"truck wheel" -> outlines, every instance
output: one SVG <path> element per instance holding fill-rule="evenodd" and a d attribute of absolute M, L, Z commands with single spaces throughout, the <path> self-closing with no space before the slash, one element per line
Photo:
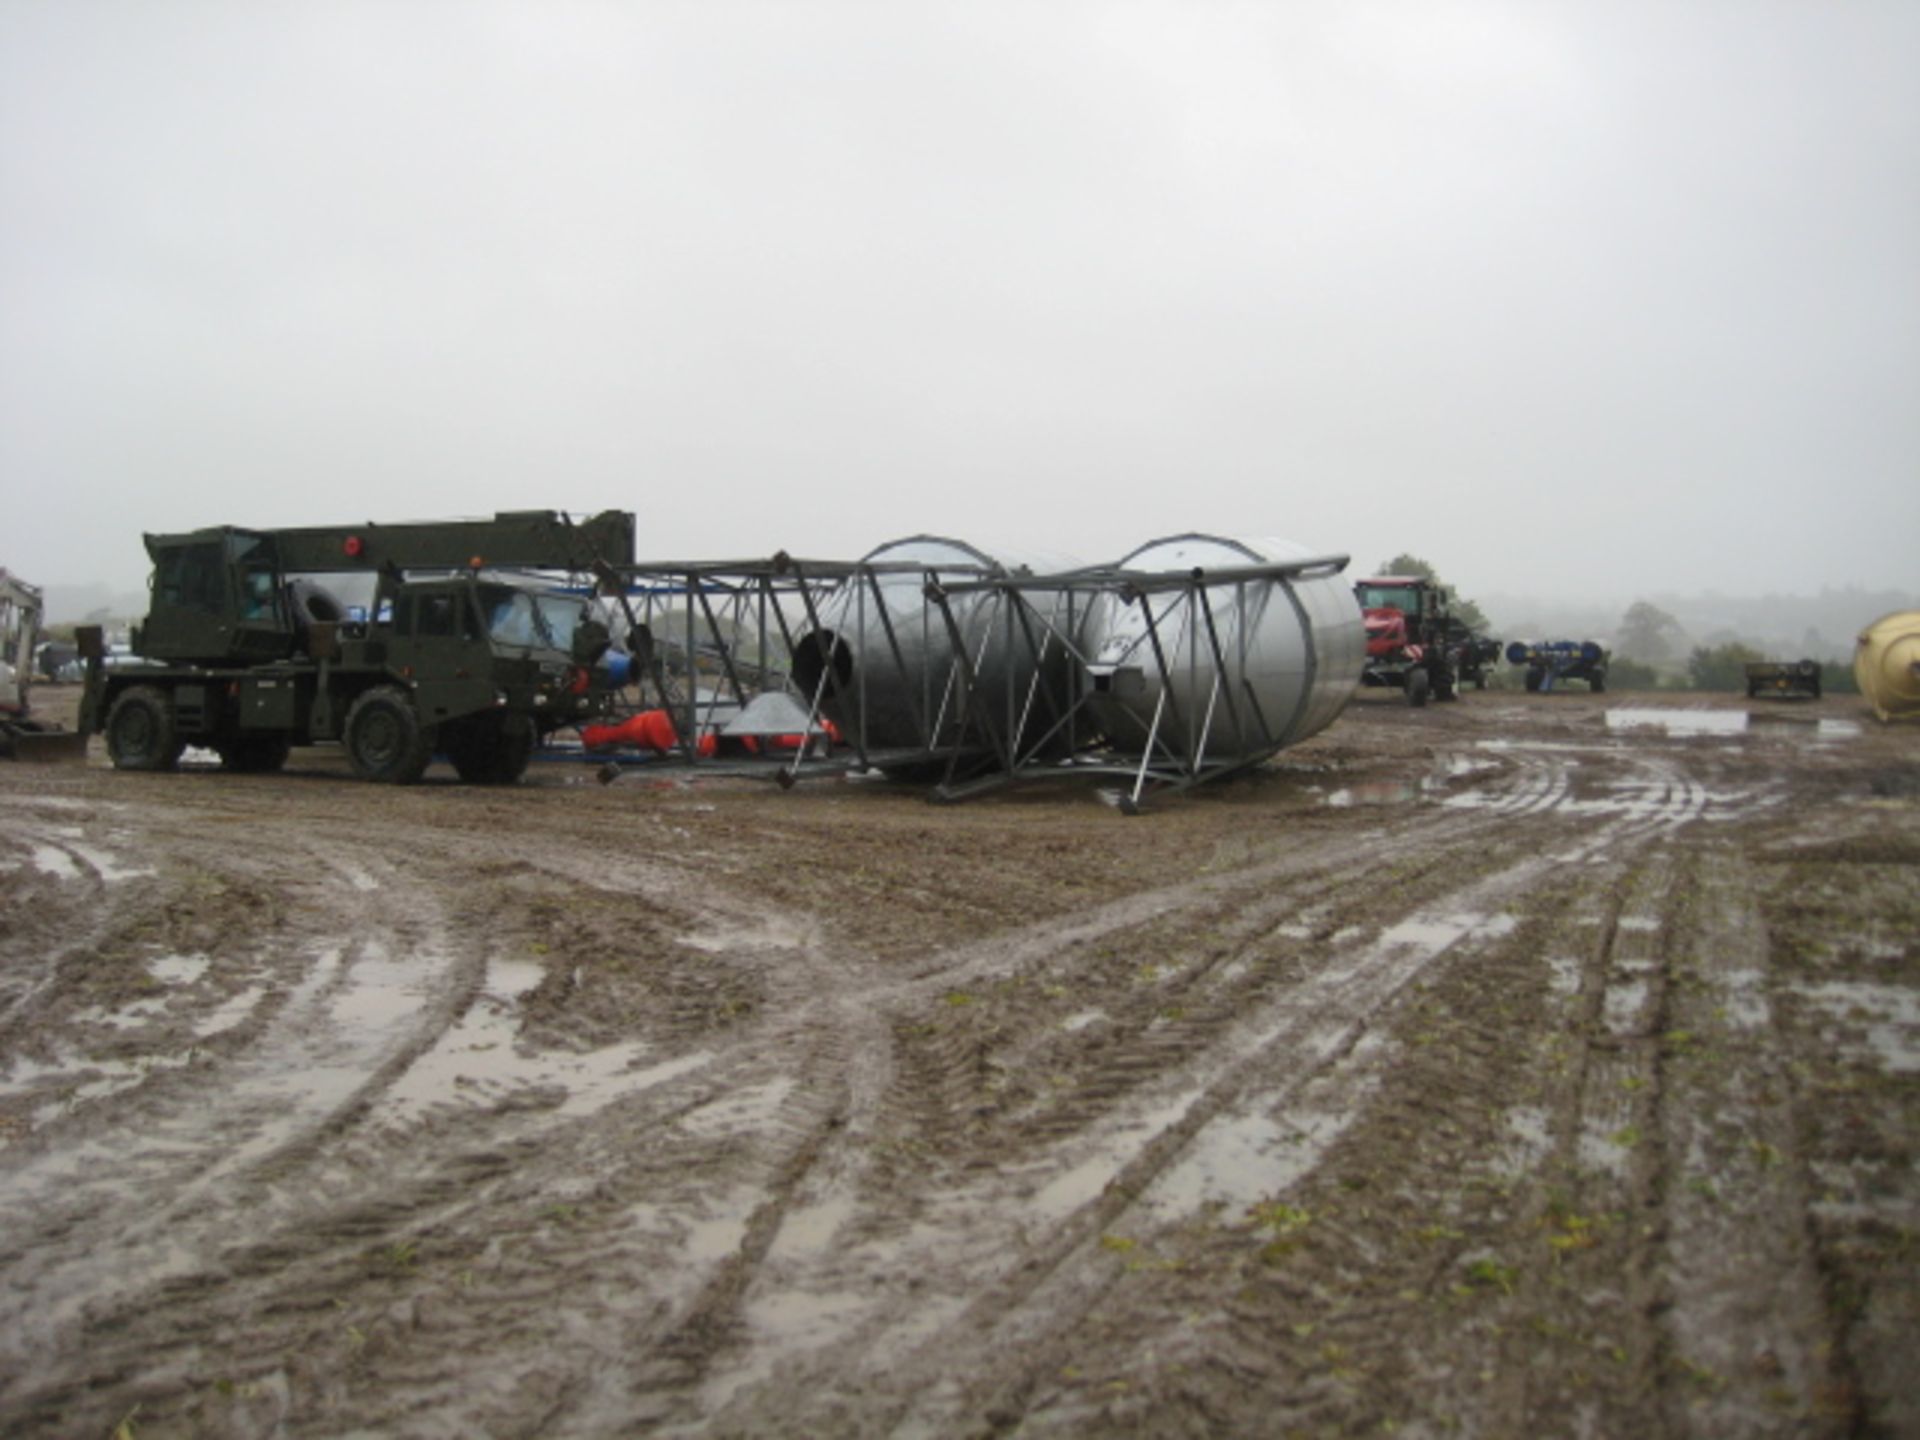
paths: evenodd
<path fill-rule="evenodd" d="M 344 740 L 354 770 L 361 778 L 379 783 L 408 784 L 419 780 L 432 756 L 432 729 L 422 725 L 406 693 L 394 686 L 379 686 L 365 692 L 354 702 L 347 717 Z"/>
<path fill-rule="evenodd" d="M 174 769 L 185 747 L 176 730 L 175 716 L 169 695 L 154 686 L 132 686 L 115 699 L 106 722 L 107 751 L 115 768 L 138 771 L 162 771 Z"/>
<path fill-rule="evenodd" d="M 513 784 L 521 778 L 529 764 L 535 741 L 533 725 L 527 717 L 520 715 L 494 715 L 474 718 L 461 724 L 456 733 L 448 735 L 446 746 L 448 757 L 463 781 L 472 784 Z"/>
<path fill-rule="evenodd" d="M 1528 668 L 1525 677 L 1525 689 L 1529 692 L 1538 692 L 1542 687 L 1545 678 L 1543 670 L 1537 667 Z"/>
<path fill-rule="evenodd" d="M 1589 678 L 1590 692 L 1596 694 L 1603 693 L 1606 687 L 1605 682 L 1605 677 L 1603 673 L 1596 673 Z"/>
<path fill-rule="evenodd" d="M 226 741 L 216 747 L 226 770 L 236 773 L 271 773 L 282 769 L 290 755 L 291 745 L 285 737 L 274 735 L 256 735 Z"/>
<path fill-rule="evenodd" d="M 1409 672 L 1406 683 L 1407 700 L 1411 707 L 1420 708 L 1426 706 L 1431 686 L 1431 679 L 1425 668 L 1416 668 Z"/>

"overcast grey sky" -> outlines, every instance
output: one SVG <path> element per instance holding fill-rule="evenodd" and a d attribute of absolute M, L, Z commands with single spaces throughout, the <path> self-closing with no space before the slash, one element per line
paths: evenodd
<path fill-rule="evenodd" d="M 638 510 L 644 558 L 857 554 L 920 530 L 1111 560 L 1146 539 L 1190 529 L 1284 537 L 1372 564 L 1412 549 L 1465 589 L 1604 598 L 1658 590 L 1803 591 L 1852 583 L 1920 589 L 1920 3 L 1819 0 L 1190 4 L 307 3 L 0 0 L 0 564 L 41 583 L 142 583 L 141 531 L 425 518 L 528 508 Z"/>

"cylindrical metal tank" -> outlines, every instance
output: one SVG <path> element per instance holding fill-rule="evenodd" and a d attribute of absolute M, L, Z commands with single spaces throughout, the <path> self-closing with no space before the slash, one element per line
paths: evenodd
<path fill-rule="evenodd" d="M 1076 563 L 1058 556 L 984 549 L 957 539 L 923 535 L 882 544 L 862 559 L 863 570 L 841 581 L 817 607 L 819 626 L 797 641 L 791 676 L 808 700 L 818 693 L 823 711 L 848 738 L 871 750 L 939 751 L 957 744 L 983 744 L 986 738 L 971 721 L 953 637 L 941 608 L 926 595 L 928 580 L 960 583 L 985 575 L 1054 574 Z M 1064 733 L 1040 744 L 1069 703 L 1072 657 L 1065 639 L 1065 596 L 1022 591 L 1026 603 L 1047 623 L 1022 625 L 1005 591 L 960 590 L 945 597 L 975 682 L 974 701 L 989 715 L 996 734 L 1022 754 L 1063 753 Z"/>
<path fill-rule="evenodd" d="M 1883 616 L 1858 635 L 1854 659 L 1855 675 L 1861 692 L 1881 720 L 1920 716 L 1920 611 L 1905 611 Z"/>
<path fill-rule="evenodd" d="M 1337 718 L 1356 688 L 1364 661 L 1363 619 L 1351 587 L 1334 562 L 1305 574 L 1266 578 L 1224 578 L 1224 571 L 1315 559 L 1313 553 L 1286 540 L 1189 534 L 1149 542 L 1120 561 L 1121 571 L 1197 573 L 1201 582 L 1183 589 L 1150 591 L 1130 598 L 1110 591 L 1094 599 L 1081 632 L 1095 690 L 1089 703 L 1116 749 L 1143 752 L 1152 738 L 1177 754 L 1210 760 L 1256 759 L 1317 733 Z"/>

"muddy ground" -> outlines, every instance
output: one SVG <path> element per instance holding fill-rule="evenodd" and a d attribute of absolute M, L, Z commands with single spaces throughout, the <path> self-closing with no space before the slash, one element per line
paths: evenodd
<path fill-rule="evenodd" d="M 361 786 L 325 751 L 298 752 L 284 776 L 122 775 L 104 767 L 0 766 L 0 1433 L 17 1436 L 1199 1435 L 1404 1434 L 1659 1436 L 1920 1434 L 1920 1178 L 1920 727 L 1882 728 L 1851 698 L 1776 704 L 1502 692 L 1418 712 L 1377 694 L 1252 779 L 1124 816 L 1092 787 L 1037 790 L 944 808 L 883 784 L 826 780 L 797 788 L 542 765 L 517 789 Z M 1684 717 L 1677 730 L 1609 726 L 1607 711 L 1638 702 Z"/>

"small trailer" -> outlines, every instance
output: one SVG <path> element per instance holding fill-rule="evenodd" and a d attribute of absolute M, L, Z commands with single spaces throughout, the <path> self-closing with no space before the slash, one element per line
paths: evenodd
<path fill-rule="evenodd" d="M 1745 669 L 1748 698 L 1804 698 L 1819 699 L 1821 695 L 1821 666 L 1810 658 L 1795 662 L 1764 661 L 1746 664 Z"/>

